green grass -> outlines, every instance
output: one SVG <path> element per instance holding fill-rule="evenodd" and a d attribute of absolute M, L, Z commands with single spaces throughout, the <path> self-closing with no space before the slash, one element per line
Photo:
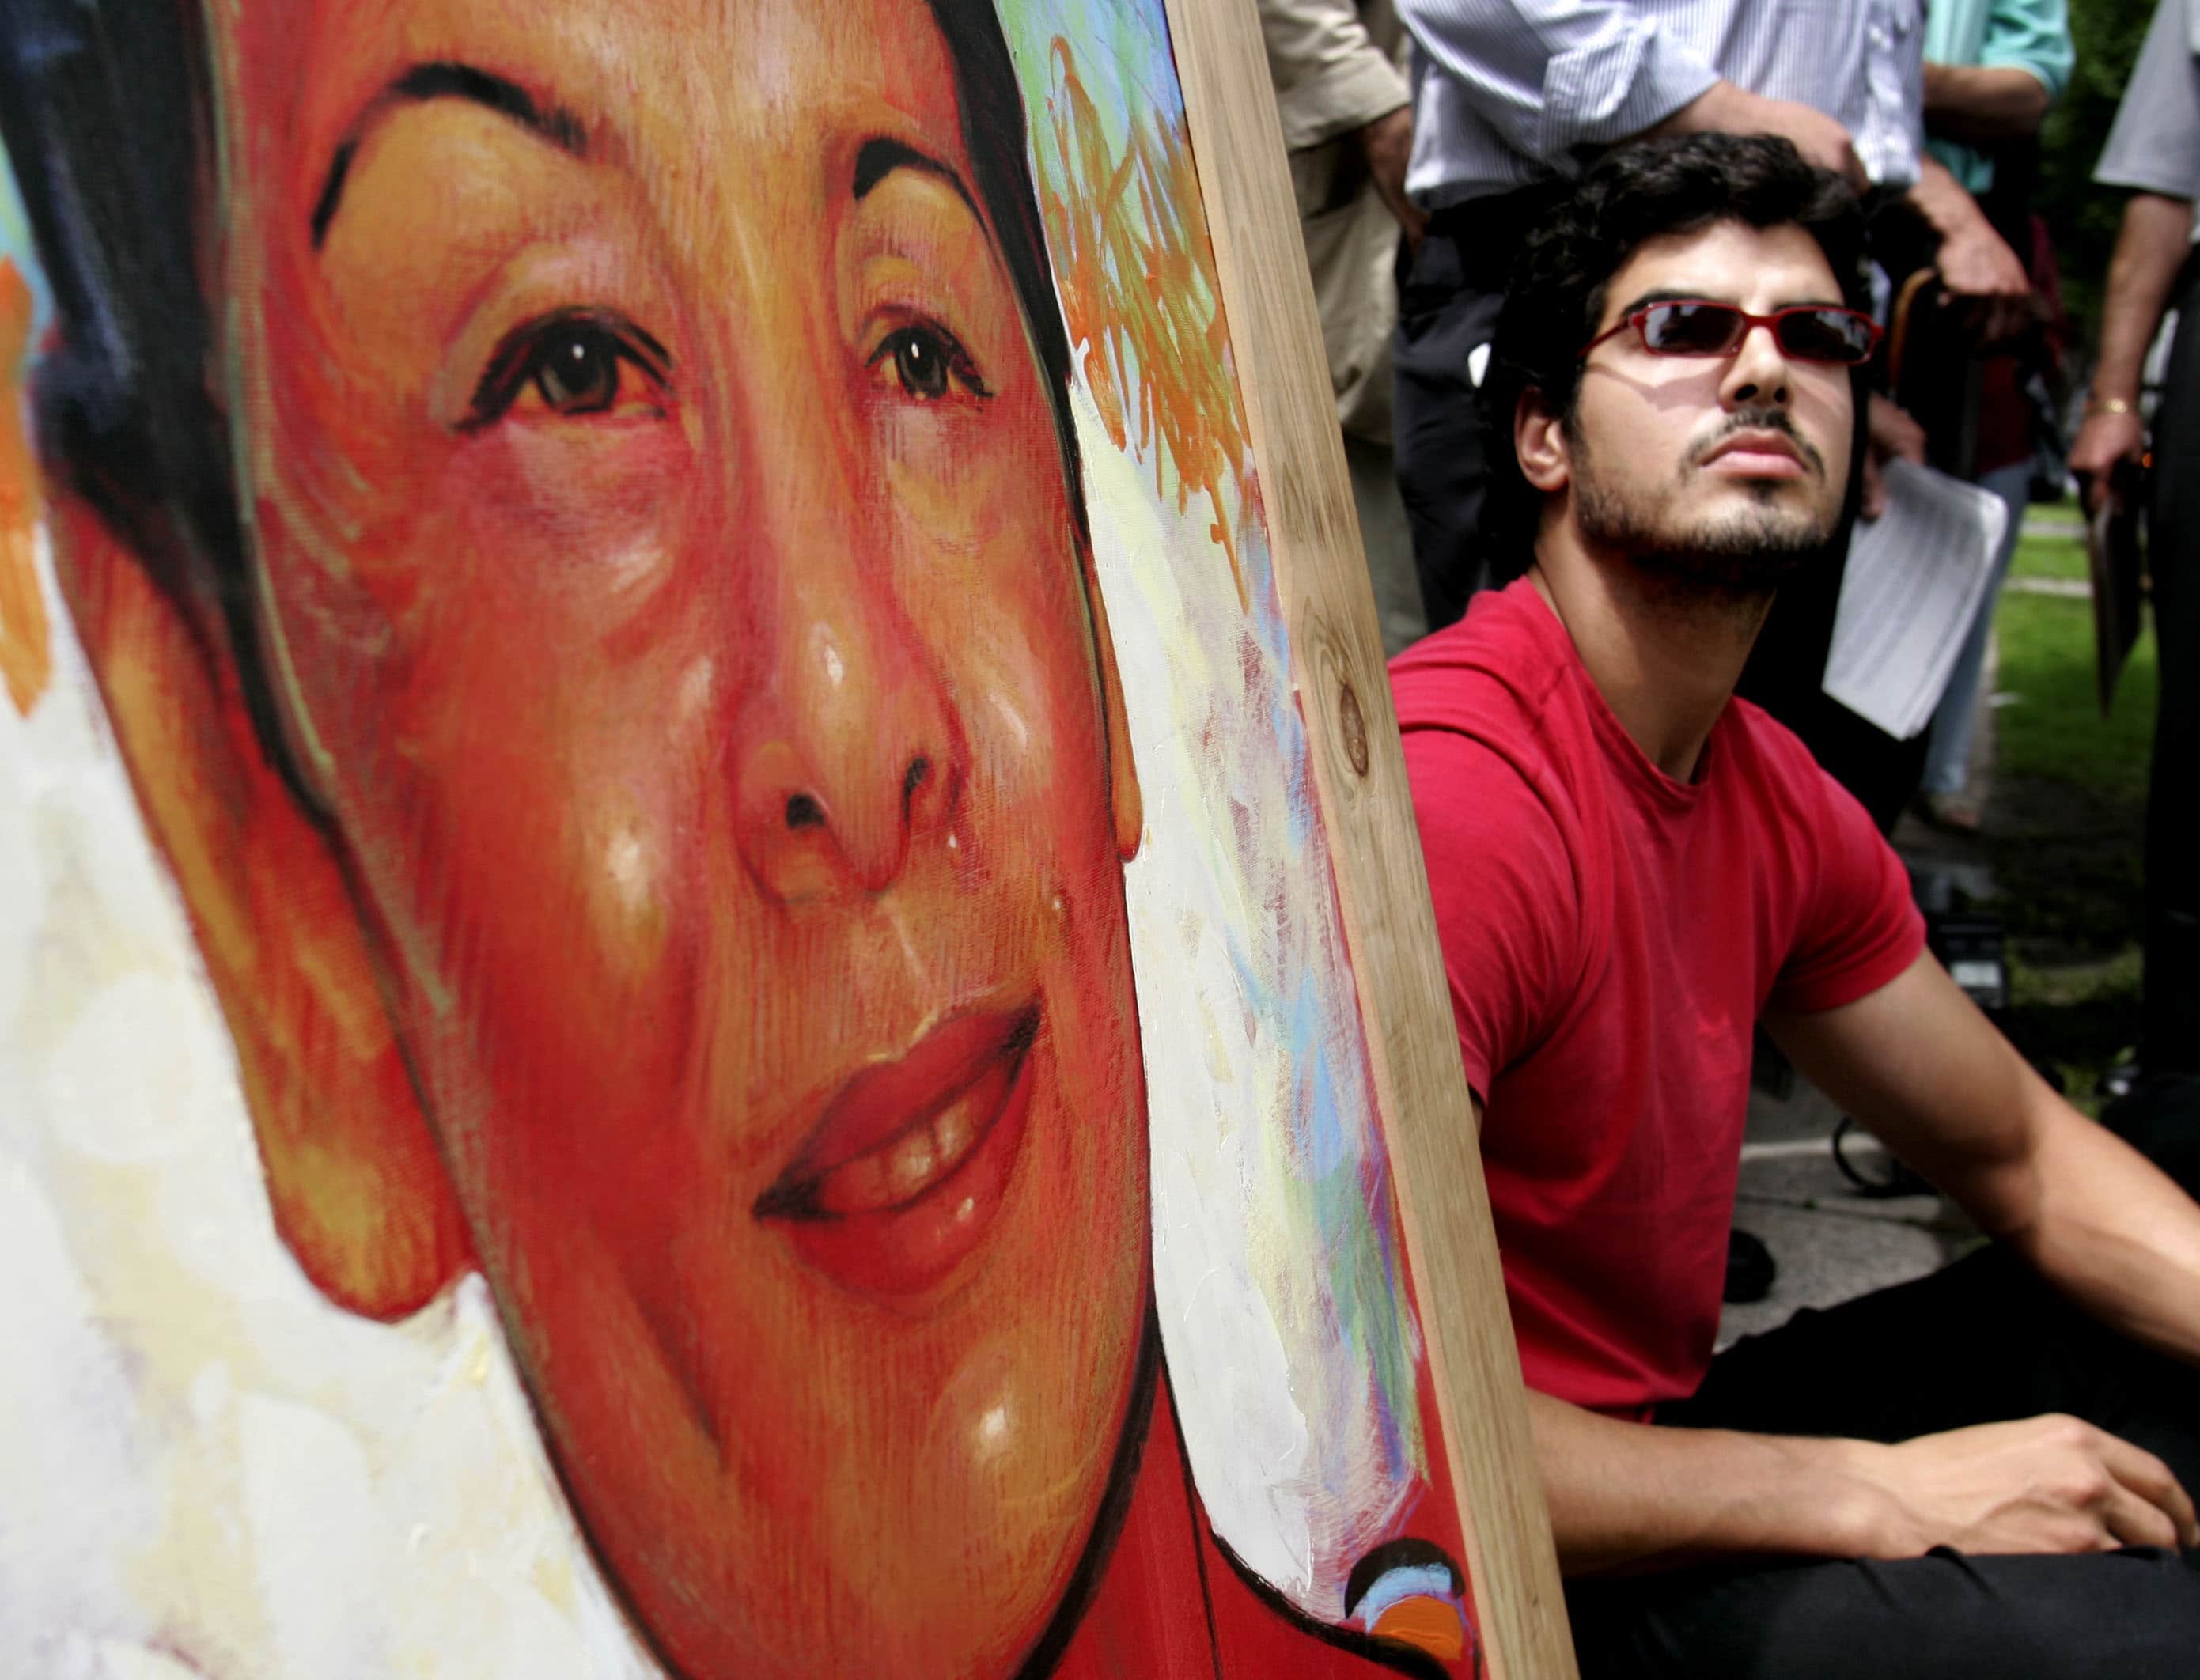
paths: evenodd
<path fill-rule="evenodd" d="M 2087 581 L 2089 567 L 2081 541 L 2062 535 L 2048 536 L 2029 530 L 2021 536 L 2010 567 L 2011 577 L 2047 578 L 2080 582 Z"/>
<path fill-rule="evenodd" d="M 2152 633 L 2143 633 L 2125 664 L 2108 717 L 2100 714 L 2097 688 L 2091 600 L 2004 592 L 1997 610 L 1996 629 L 2000 653 L 1996 694 L 2012 697 L 1996 708 L 1997 774 L 2049 779 L 2113 794 L 2139 794 L 2145 786 L 2158 677 Z"/>
<path fill-rule="evenodd" d="M 2144 633 L 2127 661 L 2108 717 L 2102 716 L 2097 697 L 2091 600 L 2010 590 L 2002 594 L 1995 617 L 1998 658 L 1995 729 L 1994 797 L 1983 845 L 2000 893 L 1998 908 L 2010 938 L 2011 1007 L 2007 1024 L 2013 1040 L 2036 1061 L 2059 1071 L 2073 1099 L 2094 1110 L 2093 1086 L 2102 1071 L 2127 1051 L 2139 1005 L 2139 963 L 2136 940 L 2141 898 L 2140 833 L 2158 676 L 2152 633 Z M 2082 541 L 2074 534 L 2075 508 L 2039 508 L 2019 541 L 2012 577 L 2083 581 L 2088 575 Z"/>
<path fill-rule="evenodd" d="M 1997 709 L 1997 774 L 2058 781 L 2115 796 L 2142 793 L 2146 778 L 2157 681 L 2156 655 L 2150 630 L 2144 631 L 2124 665 L 2108 717 L 2099 713 L 2091 600 L 2004 591 L 1995 617 L 1999 659 L 1997 693 L 2011 697 Z M 2089 574 L 2083 541 L 2062 531 L 2079 517 L 2072 504 L 2039 509 L 2018 541 L 2012 577 L 2085 581 Z"/>
<path fill-rule="evenodd" d="M 2082 536 L 2084 513 L 2074 498 L 2056 503 L 2038 505 L 2028 509 L 2010 569 L 2012 577 L 2038 577 L 2082 582 L 2088 580 L 2088 566 Z"/>

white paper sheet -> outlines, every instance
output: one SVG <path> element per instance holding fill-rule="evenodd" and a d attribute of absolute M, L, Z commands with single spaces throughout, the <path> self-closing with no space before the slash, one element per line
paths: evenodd
<path fill-rule="evenodd" d="M 1893 736 L 1908 740 L 1928 726 L 1945 690 L 1974 616 L 1981 608 L 2009 515 L 1995 495 L 1931 469 L 1897 460 L 1884 470 L 1888 505 L 1878 520 L 1858 522 L 1850 547 L 1823 684 L 1825 693 Z"/>

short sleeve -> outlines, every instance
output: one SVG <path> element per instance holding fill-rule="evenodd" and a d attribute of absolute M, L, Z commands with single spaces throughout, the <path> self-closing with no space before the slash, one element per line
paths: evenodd
<path fill-rule="evenodd" d="M 1983 67 L 2023 69 L 2037 78 L 2052 98 L 2059 98 L 2066 89 L 2074 65 L 2074 50 L 2067 15 L 2067 0 L 1996 0 L 1977 62 Z"/>
<path fill-rule="evenodd" d="M 1559 814 L 1515 762 L 1480 740 L 1455 730 L 1430 728 L 1408 731 L 1402 742 L 1467 1082 L 1486 1105 L 1494 1077 L 1535 1048 L 1557 1023 L 1583 967 L 1580 884 Z"/>
<path fill-rule="evenodd" d="M 2200 62 L 2197 62 L 2188 17 L 2188 0 L 2160 0 L 2093 177 L 2100 184 L 2183 199 L 2200 196 Z"/>
<path fill-rule="evenodd" d="M 1354 0 L 1259 0 L 1259 11 L 1271 80 L 1276 94 L 1287 150 L 1303 150 L 1365 126 L 1409 103 L 1412 94 L 1402 73 L 1372 37 Z"/>
<path fill-rule="evenodd" d="M 1813 1013 L 1837 1008 L 1876 992 L 1906 970 L 1925 945 L 1925 928 L 1901 861 L 1853 797 L 1814 765 L 1817 811 L 1809 828 L 1812 852 L 1796 934 L 1765 1007 L 1779 1013 Z"/>

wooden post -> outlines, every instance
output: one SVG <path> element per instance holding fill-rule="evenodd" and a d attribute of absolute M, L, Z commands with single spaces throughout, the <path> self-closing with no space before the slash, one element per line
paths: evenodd
<path fill-rule="evenodd" d="M 1275 103 L 1252 0 L 1164 0 L 1266 518 L 1278 593 L 1288 623 L 1294 683 L 1312 741 L 1314 783 L 1325 823 L 1397 1194 L 1493 1680 L 1567 1680 L 1576 1671 L 1559 1578 L 1540 1483 L 1422 857 Z"/>

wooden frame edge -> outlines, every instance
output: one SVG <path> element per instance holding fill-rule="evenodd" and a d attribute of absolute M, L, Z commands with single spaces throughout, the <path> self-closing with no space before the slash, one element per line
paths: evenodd
<path fill-rule="evenodd" d="M 1289 628 L 1294 683 L 1311 742 L 1314 788 L 1325 826 L 1412 1275 L 1414 1280 L 1492 1680 L 1572 1680 L 1577 1668 L 1542 1493 L 1411 798 L 1274 99 L 1252 0 L 1163 0 L 1266 518 L 1279 600 Z"/>

